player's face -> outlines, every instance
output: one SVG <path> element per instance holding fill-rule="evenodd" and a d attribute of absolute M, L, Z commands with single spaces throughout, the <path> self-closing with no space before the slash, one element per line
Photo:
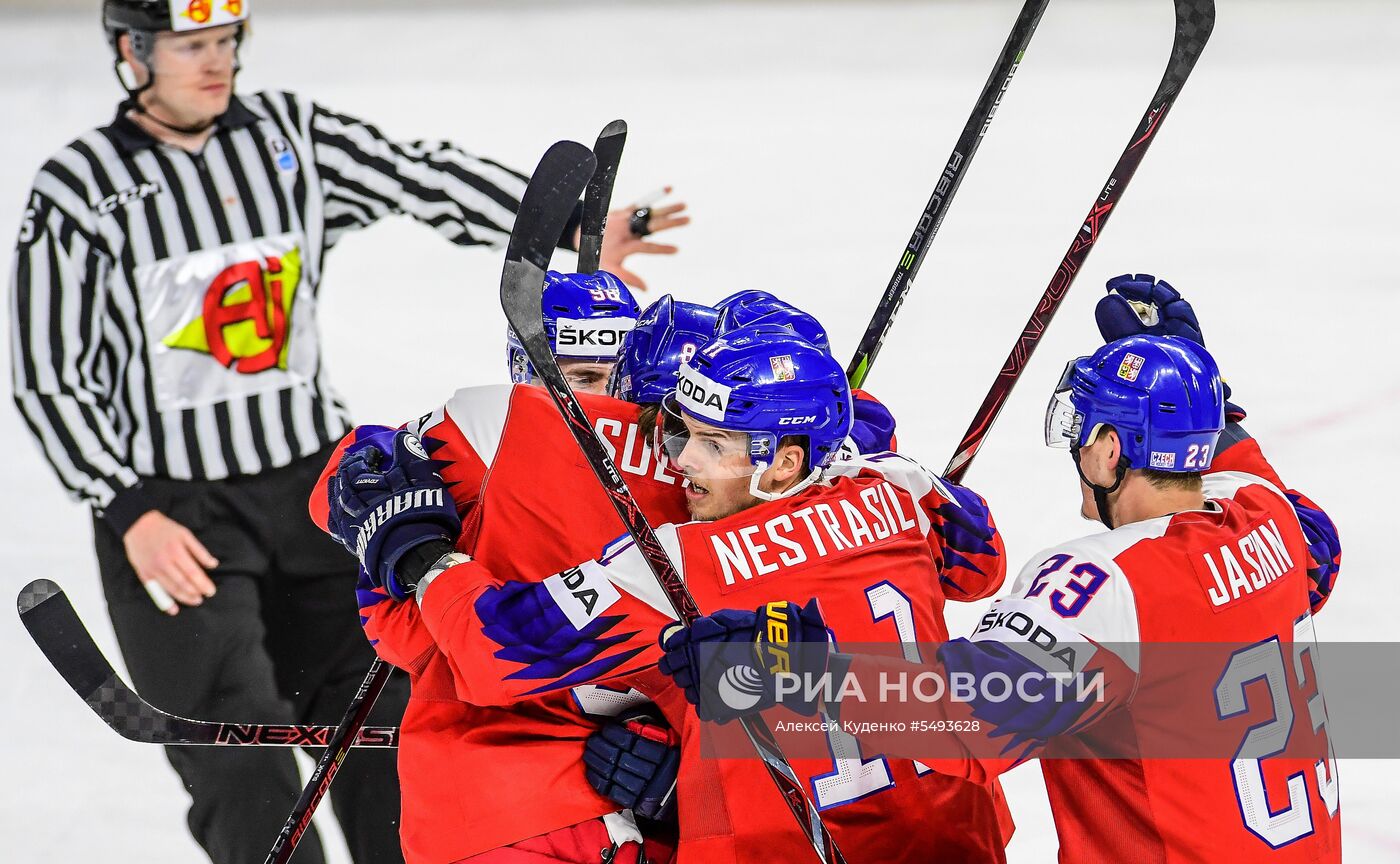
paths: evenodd
<path fill-rule="evenodd" d="M 154 83 L 142 96 L 144 107 L 163 121 L 179 126 L 195 126 L 217 117 L 226 111 L 232 96 L 238 24 L 180 34 L 165 32 L 157 33 L 150 63 L 156 72 Z"/>
<path fill-rule="evenodd" d="M 604 395 L 607 391 L 607 382 L 614 364 L 571 360 L 559 360 L 559 367 L 571 391 Z"/>
<path fill-rule="evenodd" d="M 687 508 L 695 521 L 714 521 L 740 512 L 760 502 L 749 492 L 754 467 L 748 455 L 748 436 L 744 433 L 725 430 L 683 415 L 679 419 L 684 425 L 688 438 L 682 451 L 673 460 L 673 466 L 690 481 L 686 492 Z"/>

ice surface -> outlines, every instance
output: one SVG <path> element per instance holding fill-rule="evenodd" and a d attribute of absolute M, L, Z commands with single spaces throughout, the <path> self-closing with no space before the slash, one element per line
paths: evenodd
<path fill-rule="evenodd" d="M 616 190 L 620 201 L 669 181 L 692 206 L 696 224 L 676 234 L 682 256 L 633 263 L 658 292 L 711 301 L 740 287 L 767 287 L 800 302 L 828 324 L 840 352 L 852 349 L 1019 7 L 1017 2 L 783 3 L 501 6 L 478 10 L 268 12 L 247 47 L 241 89 L 292 88 L 404 138 L 445 137 L 525 170 L 558 137 L 590 141 L 609 119 L 627 118 L 632 134 Z M 1040 411 L 1062 361 L 1095 345 L 1091 308 L 1106 277 L 1134 269 L 1167 277 L 1195 301 L 1211 345 L 1279 471 L 1330 509 L 1344 535 L 1347 562 L 1338 593 L 1316 623 L 1321 640 L 1387 640 L 1397 594 L 1383 536 L 1394 536 L 1391 501 L 1400 391 L 1393 338 L 1400 284 L 1396 103 L 1400 103 L 1400 9 L 1394 2 L 1224 2 L 1210 47 L 967 479 L 991 500 L 1015 566 L 1045 545 L 1092 529 L 1075 517 L 1074 475 L 1066 457 L 1040 446 Z M 940 468 L 945 461 L 1142 112 L 1163 68 L 1171 36 L 1170 2 L 1053 3 L 868 383 L 898 414 L 902 449 Z M 124 742 L 102 726 L 49 669 L 14 617 L 0 615 L 0 644 L 12 670 L 0 695 L 0 817 L 9 861 L 94 860 L 199 861 L 183 826 L 183 793 L 158 749 Z M 323 293 L 327 359 L 359 419 L 398 422 L 442 401 L 456 386 L 504 380 L 503 321 L 496 306 L 499 254 L 454 248 L 407 220 L 392 220 L 345 241 L 330 257 Z M 60 144 L 110 115 L 118 95 L 95 16 L 10 17 L 0 10 L 0 238 L 13 238 L 33 170 Z M 10 454 L 0 521 L 0 572 L 9 593 L 37 575 L 61 581 L 111 657 L 117 658 L 96 576 L 87 513 L 64 498 L 13 409 L 0 407 L 0 436 Z M 1400 832 L 1386 799 L 1391 763 L 1350 761 L 1341 767 L 1348 861 L 1395 860 Z M 1049 861 L 1055 840 L 1037 767 L 1022 767 L 1006 779 L 1019 826 L 1012 861 Z M 965 631 L 978 607 L 949 609 L 953 632 Z"/>

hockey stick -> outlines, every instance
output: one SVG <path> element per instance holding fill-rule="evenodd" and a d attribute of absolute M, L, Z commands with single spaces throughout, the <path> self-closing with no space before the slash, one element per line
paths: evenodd
<path fill-rule="evenodd" d="M 1026 0 L 996 63 L 983 88 L 909 241 L 848 367 L 846 374 L 852 389 L 862 386 L 903 302 L 976 152 L 994 117 L 1036 29 L 1049 0 Z"/>
<path fill-rule="evenodd" d="M 582 185 L 593 170 L 593 155 L 583 146 L 573 142 L 559 142 L 546 153 L 527 187 L 509 244 L 501 284 L 501 300 L 507 319 L 522 343 L 538 377 L 545 386 L 619 516 L 662 587 L 680 620 L 688 623 L 699 615 L 696 605 L 560 371 L 553 356 L 542 324 L 541 301 L 543 283 L 553 244 L 549 238 L 558 236 Z M 766 724 L 757 714 L 740 719 L 744 728 L 783 797 L 822 863 L 845 862 Z"/>
<path fill-rule="evenodd" d="M 581 237 L 578 258 L 578 272 L 593 273 L 599 269 L 601 251 L 611 197 L 627 134 L 627 124 L 621 119 L 608 123 L 597 138 L 593 152 L 598 165 L 586 188 L 581 225 Z"/>
<path fill-rule="evenodd" d="M 247 746 L 316 747 L 327 746 L 336 726 L 266 723 L 230 723 L 195 720 L 173 715 L 149 704 L 119 677 L 83 624 L 62 588 L 48 579 L 38 579 L 25 586 L 18 595 L 17 607 L 21 620 L 37 646 L 73 690 L 113 730 L 128 740 L 147 744 L 210 746 Z M 362 727 L 354 737 L 353 747 L 398 747 L 399 727 Z"/>
<path fill-rule="evenodd" d="M 1215 17 L 1214 0 L 1177 0 L 1175 7 L 1175 37 L 1168 67 L 1147 110 L 1092 207 L 980 407 L 944 473 L 947 478 L 957 482 L 963 477 L 1027 364 L 1039 341 L 1089 254 L 1204 49 L 1213 28 Z"/>
<path fill-rule="evenodd" d="M 265 860 L 265 864 L 286 864 L 293 854 L 301 837 L 310 825 L 316 808 L 326 793 L 364 723 L 393 671 L 394 667 L 376 657 L 358 691 L 349 704 L 343 718 L 332 734 L 312 774 Z"/>

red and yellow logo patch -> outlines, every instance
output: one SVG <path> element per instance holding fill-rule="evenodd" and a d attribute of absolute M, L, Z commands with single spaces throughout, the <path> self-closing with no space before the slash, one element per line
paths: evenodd
<path fill-rule="evenodd" d="M 205 24 L 212 18 L 212 4 L 207 0 L 190 0 L 182 16 L 188 18 L 196 24 Z"/>
<path fill-rule="evenodd" d="M 222 365 L 242 374 L 253 374 L 275 368 L 286 370 L 292 308 L 301 270 L 299 250 L 295 248 L 285 254 L 231 265 L 217 275 L 206 290 L 202 306 L 202 314 L 164 338 L 163 345 L 208 354 Z"/>

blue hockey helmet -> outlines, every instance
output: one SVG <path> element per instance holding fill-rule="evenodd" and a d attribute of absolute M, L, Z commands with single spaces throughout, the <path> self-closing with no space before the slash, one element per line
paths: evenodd
<path fill-rule="evenodd" d="M 723 335 L 739 328 L 761 323 L 786 326 L 799 336 L 826 352 L 830 352 L 829 339 L 825 328 L 811 315 L 765 291 L 754 289 L 733 293 L 720 301 L 715 307 L 719 312 L 718 334 Z"/>
<path fill-rule="evenodd" d="M 662 437 L 666 452 L 673 462 L 681 456 L 689 437 L 680 421 L 671 419 L 681 415 L 724 429 L 748 434 L 748 462 L 754 467 L 750 490 L 759 498 L 775 497 L 757 490 L 759 476 L 771 461 L 781 439 L 787 435 L 806 436 L 809 477 L 786 494 L 810 484 L 836 457 L 852 428 L 852 406 L 849 386 L 842 367 L 826 352 L 782 326 L 761 323 L 736 330 L 713 341 L 682 366 L 675 392 L 664 401 L 665 426 Z"/>
<path fill-rule="evenodd" d="M 1052 446 L 1088 446 L 1104 425 L 1117 429 L 1129 468 L 1184 473 L 1208 470 L 1218 438 L 1225 425 L 1223 388 L 1217 364 L 1202 346 L 1178 337 L 1133 336 L 1106 344 L 1091 356 L 1078 358 L 1067 365 L 1046 414 L 1046 442 Z"/>
<path fill-rule="evenodd" d="M 634 329 L 627 333 L 609 382 L 609 395 L 637 404 L 660 403 L 667 393 L 675 388 L 681 365 L 690 359 L 714 338 L 718 314 L 716 310 L 705 305 L 676 300 L 665 294 L 641 313 Z"/>
<path fill-rule="evenodd" d="M 591 362 L 616 362 L 625 335 L 634 327 L 638 314 L 638 306 L 630 291 L 615 275 L 602 271 L 590 274 L 564 274 L 549 270 L 543 287 L 542 312 L 544 327 L 552 351 L 558 359 Z M 508 360 L 512 382 L 529 383 L 534 379 L 534 371 L 513 329 L 507 328 Z"/>
<path fill-rule="evenodd" d="M 745 289 L 733 293 L 723 298 L 713 306 L 721 315 L 727 310 L 736 306 L 758 302 L 781 302 L 772 293 L 758 289 Z"/>
<path fill-rule="evenodd" d="M 1088 357 L 1078 358 L 1067 364 L 1046 411 L 1045 438 L 1047 445 L 1073 449 L 1078 464 L 1079 448 L 1091 444 L 1105 425 L 1116 429 L 1122 449 L 1115 483 L 1110 487 L 1099 486 L 1080 473 L 1095 495 L 1100 519 L 1112 529 L 1106 497 L 1117 489 L 1129 469 L 1147 469 L 1175 473 L 1203 472 L 1209 468 L 1225 423 L 1223 385 L 1216 362 L 1203 347 L 1184 338 L 1140 335 L 1109 342 Z"/>

